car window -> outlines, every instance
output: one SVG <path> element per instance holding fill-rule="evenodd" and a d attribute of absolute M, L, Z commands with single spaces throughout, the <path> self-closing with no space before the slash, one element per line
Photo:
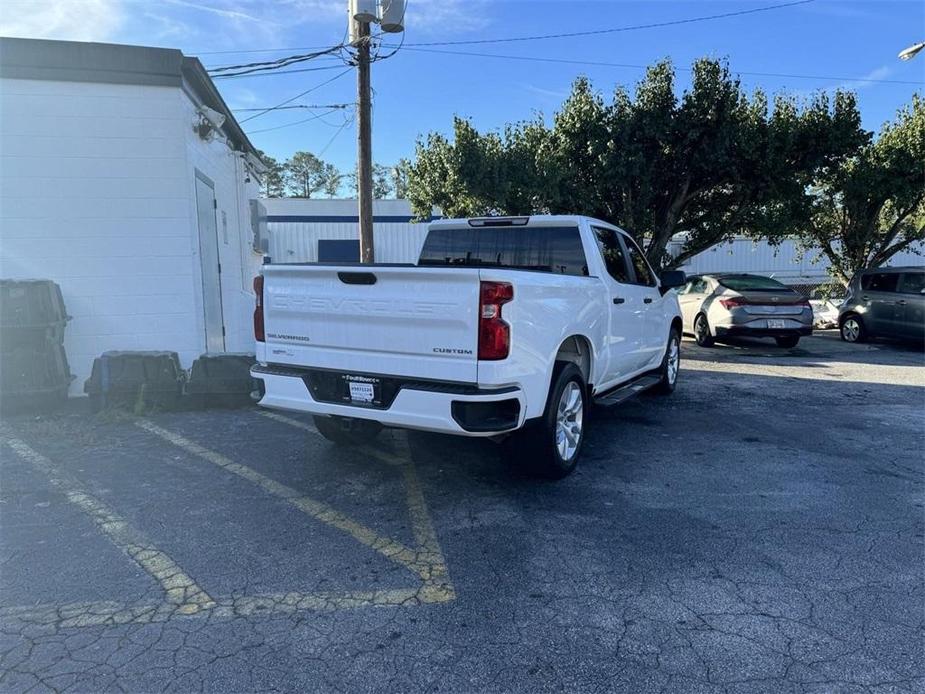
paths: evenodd
<path fill-rule="evenodd" d="M 863 276 L 861 282 L 862 289 L 866 291 L 892 292 L 896 292 L 898 282 L 900 275 L 897 273 L 870 273 Z"/>
<path fill-rule="evenodd" d="M 691 293 L 702 294 L 707 293 L 708 285 L 707 280 L 703 278 L 699 278 L 692 283 Z"/>
<path fill-rule="evenodd" d="M 718 281 L 722 286 L 737 291 L 786 291 L 790 288 L 780 282 L 769 277 L 757 275 L 731 275 L 720 277 Z"/>
<path fill-rule="evenodd" d="M 577 225 L 565 227 L 488 227 L 459 229 L 441 228 L 431 230 L 427 235 L 418 264 L 422 266 L 453 266 L 509 268 L 549 272 L 557 274 L 584 276 L 588 274 L 586 261 Z"/>
<path fill-rule="evenodd" d="M 608 229 L 593 227 L 593 231 L 608 272 L 612 278 L 618 282 L 626 284 L 631 283 L 630 277 L 624 252 L 615 232 Z"/>
<path fill-rule="evenodd" d="M 915 294 L 921 294 L 925 286 L 925 272 L 903 273 L 899 291 L 902 293 Z"/>
<path fill-rule="evenodd" d="M 633 283 L 648 286 L 656 286 L 656 281 L 655 276 L 648 264 L 642 252 L 636 244 L 634 240 L 629 237 L 624 235 L 623 237 L 629 257 L 631 263 L 635 269 L 636 281 Z"/>

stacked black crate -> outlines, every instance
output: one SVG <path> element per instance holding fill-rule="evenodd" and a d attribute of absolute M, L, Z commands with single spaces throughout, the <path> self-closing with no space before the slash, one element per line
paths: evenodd
<path fill-rule="evenodd" d="M 5 412 L 31 411 L 52 409 L 65 401 L 73 377 L 70 372 L 63 342 L 68 318 L 59 285 L 50 280 L 0 280 L 0 408 Z"/>

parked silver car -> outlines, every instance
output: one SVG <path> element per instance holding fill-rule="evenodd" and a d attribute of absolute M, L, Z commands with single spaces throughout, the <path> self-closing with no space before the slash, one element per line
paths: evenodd
<path fill-rule="evenodd" d="M 896 267 L 863 271 L 856 274 L 849 284 L 848 295 L 839 312 L 839 326 L 842 339 L 848 342 L 862 342 L 872 337 L 889 337 L 925 340 L 925 267 Z"/>
<path fill-rule="evenodd" d="M 776 280 L 764 276 L 732 273 L 693 276 L 678 293 L 683 316 L 683 331 L 693 335 L 700 346 L 713 346 L 715 339 L 734 336 L 747 337 L 773 337 L 780 347 L 790 348 L 797 345 L 801 336 L 813 334 L 813 311 L 807 299 L 797 292 Z"/>

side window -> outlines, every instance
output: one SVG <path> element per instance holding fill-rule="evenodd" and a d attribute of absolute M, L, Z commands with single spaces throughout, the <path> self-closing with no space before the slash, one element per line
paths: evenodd
<path fill-rule="evenodd" d="M 635 284 L 650 286 L 655 286 L 657 282 L 654 275 L 645 258 L 635 241 L 627 236 L 623 236 L 624 242 L 631 262 L 635 270 L 636 280 Z"/>
<path fill-rule="evenodd" d="M 897 292 L 897 286 L 900 275 L 897 273 L 872 273 L 863 275 L 861 283 L 864 291 Z"/>
<path fill-rule="evenodd" d="M 627 284 L 631 282 L 624 252 L 615 232 L 607 229 L 592 227 L 594 234 L 608 273 L 617 282 Z"/>
<path fill-rule="evenodd" d="M 902 279 L 899 290 L 901 293 L 912 294 L 922 294 L 925 289 L 925 272 L 910 272 L 902 275 Z"/>
<path fill-rule="evenodd" d="M 708 284 L 706 279 L 702 278 L 699 278 L 692 283 L 691 293 L 699 294 L 703 294 L 707 293 L 708 289 Z"/>

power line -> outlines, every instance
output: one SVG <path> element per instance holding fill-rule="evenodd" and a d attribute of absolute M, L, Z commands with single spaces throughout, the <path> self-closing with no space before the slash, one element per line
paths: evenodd
<path fill-rule="evenodd" d="M 312 105 L 306 105 L 300 104 L 276 107 L 259 107 L 232 109 L 232 111 L 237 113 L 244 112 L 264 111 L 263 112 L 278 110 L 305 109 L 311 110 L 332 109 L 342 109 L 354 106 L 352 103 L 344 103 L 342 104 Z"/>
<path fill-rule="evenodd" d="M 562 64 L 639 69 L 646 70 L 649 66 L 644 65 L 570 59 L 551 58 L 534 56 L 504 55 L 498 54 L 423 48 L 414 48 L 405 43 L 404 50 L 449 55 L 502 59 Z M 763 72 L 756 72 L 736 71 L 737 74 L 750 76 L 843 81 L 849 82 L 899 84 L 921 86 L 924 82 L 898 80 L 872 79 L 853 77 Z M 680 71 L 691 72 L 692 68 L 676 67 Z"/>
<path fill-rule="evenodd" d="M 328 111 L 320 114 L 317 114 L 311 117 L 297 121 L 258 130 L 250 131 L 246 133 L 249 136 L 256 134 L 262 133 L 294 126 L 320 119 L 324 116 L 334 112 L 337 109 L 332 109 Z"/>
<path fill-rule="evenodd" d="M 288 104 L 338 79 L 352 70 L 351 66 L 333 77 L 298 94 L 272 107 L 265 109 L 238 122 L 242 124 L 280 107 Z"/>
<path fill-rule="evenodd" d="M 816 0 L 797 0 L 791 2 L 751 9 L 668 21 L 594 30 L 530 36 L 433 42 L 404 44 L 407 47 L 443 46 L 504 43 L 592 36 L 680 25 L 747 15 L 813 3 Z"/>
<path fill-rule="evenodd" d="M 354 120 L 354 118 L 347 119 L 333 135 L 322 149 L 316 156 L 320 159 L 325 153 L 335 140 L 347 126 L 351 124 Z"/>
<path fill-rule="evenodd" d="M 816 0 L 796 0 L 796 1 L 745 10 L 666 21 L 587 31 L 490 39 L 405 43 L 404 47 L 420 47 L 483 44 L 519 42 L 600 35 L 681 25 L 747 15 L 813 3 Z M 238 54 L 312 50 L 320 47 L 290 47 L 286 48 L 257 49 L 233 51 L 199 52 L 198 55 Z"/>
<path fill-rule="evenodd" d="M 293 62 L 297 62 L 308 60 L 340 51 L 344 46 L 341 44 L 322 51 L 317 51 L 312 53 L 289 56 L 272 61 L 255 62 L 210 68 L 208 72 L 213 73 L 250 68 L 271 69 L 278 67 L 283 67 Z"/>
<path fill-rule="evenodd" d="M 301 73 L 330 70 L 342 67 L 342 63 L 337 64 L 312 68 L 303 68 L 291 70 L 277 70 L 256 72 L 238 73 L 234 73 L 226 75 L 216 75 L 212 76 L 212 80 L 225 79 L 234 79 L 258 77 L 272 76 Z"/>

